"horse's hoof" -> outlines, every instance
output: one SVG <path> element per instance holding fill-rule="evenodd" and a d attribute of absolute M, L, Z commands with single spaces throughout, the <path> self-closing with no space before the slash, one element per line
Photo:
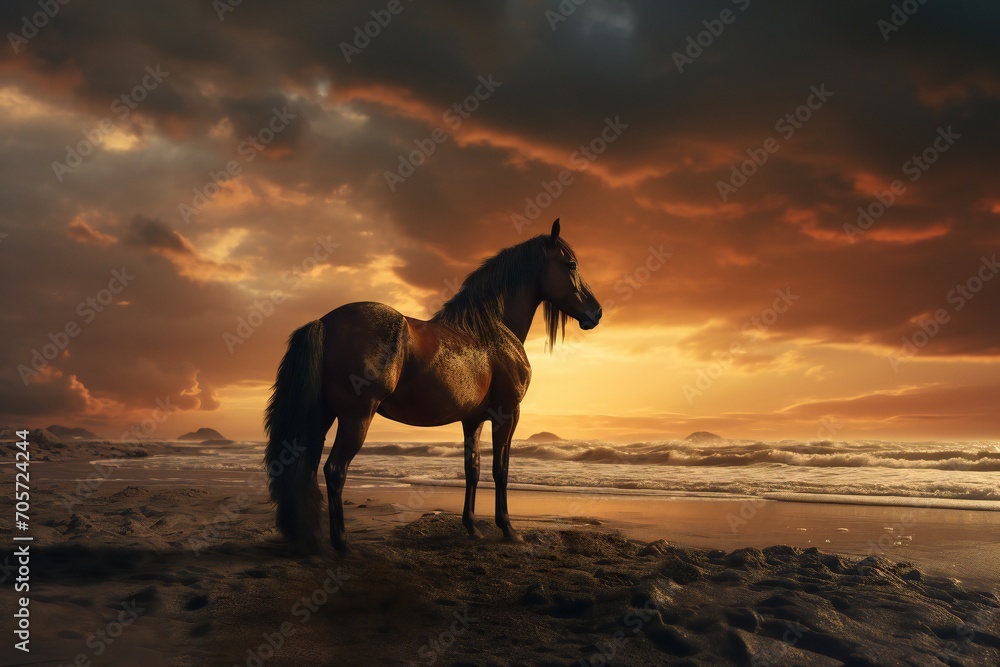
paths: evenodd
<path fill-rule="evenodd" d="M 481 532 L 477 529 L 474 528 L 468 531 L 468 536 L 470 540 L 479 540 L 483 537 Z"/>
<path fill-rule="evenodd" d="M 344 540 L 332 540 L 332 544 L 337 553 L 342 556 L 346 556 L 350 554 L 351 550 L 349 544 Z"/>
<path fill-rule="evenodd" d="M 523 543 L 524 539 L 514 530 L 509 528 L 504 530 L 504 541 L 508 542 L 517 543 Z"/>

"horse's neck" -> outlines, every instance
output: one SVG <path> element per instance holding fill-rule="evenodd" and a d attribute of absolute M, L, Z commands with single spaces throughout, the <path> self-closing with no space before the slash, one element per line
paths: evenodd
<path fill-rule="evenodd" d="M 535 295 L 527 291 L 522 291 L 504 300 L 503 324 L 524 344 L 536 311 L 542 300 Z"/>

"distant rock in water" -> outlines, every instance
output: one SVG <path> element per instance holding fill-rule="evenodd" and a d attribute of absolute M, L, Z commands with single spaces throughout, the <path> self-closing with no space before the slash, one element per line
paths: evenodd
<path fill-rule="evenodd" d="M 177 438 L 180 441 L 189 441 L 198 442 L 204 444 L 230 444 L 235 442 L 226 438 L 216 430 L 209 428 L 201 428 L 196 431 L 182 435 Z"/>
<path fill-rule="evenodd" d="M 104 438 L 82 427 L 73 428 L 59 425 L 51 425 L 45 430 L 62 440 L 68 441 L 75 440 L 98 441 Z"/>
<path fill-rule="evenodd" d="M 30 431 L 27 438 L 28 442 L 46 447 L 66 447 L 61 442 L 60 438 L 46 429 L 35 428 Z"/>
<path fill-rule="evenodd" d="M 709 432 L 701 431 L 693 432 L 684 439 L 685 442 L 691 442 L 698 443 L 720 441 L 725 439 L 718 435 Z"/>
<path fill-rule="evenodd" d="M 48 445 L 56 445 L 63 447 L 60 438 L 46 429 L 35 428 L 28 431 L 27 441 L 35 444 Z M 5 426 L 0 429 L 0 441 L 7 442 L 16 442 L 22 440 L 20 433 L 27 429 L 17 429 L 13 427 Z"/>
<path fill-rule="evenodd" d="M 557 435 L 551 432 L 545 432 L 543 431 L 532 435 L 527 438 L 527 441 L 532 442 L 552 442 L 563 441 L 564 439 Z"/>
<path fill-rule="evenodd" d="M 28 429 L 3 426 L 0 430 L 0 441 L 4 446 L 0 447 L 0 460 L 6 459 L 14 461 L 17 455 L 24 448 L 20 448 L 15 445 L 26 439 L 28 441 L 31 460 L 49 461 L 54 460 L 59 460 L 65 452 L 75 450 L 77 445 L 69 446 L 63 443 L 60 438 L 46 429 L 37 428 L 28 430 Z M 20 437 L 27 431 L 26 438 Z"/>

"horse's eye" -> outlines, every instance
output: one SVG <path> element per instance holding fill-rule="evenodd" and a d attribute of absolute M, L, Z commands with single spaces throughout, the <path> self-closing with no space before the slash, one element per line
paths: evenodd
<path fill-rule="evenodd" d="M 572 261 L 568 263 L 568 268 L 572 271 L 577 269 L 577 262 L 573 261 Z"/>

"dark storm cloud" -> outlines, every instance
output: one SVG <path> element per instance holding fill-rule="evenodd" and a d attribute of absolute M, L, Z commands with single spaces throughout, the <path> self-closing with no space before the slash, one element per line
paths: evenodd
<path fill-rule="evenodd" d="M 185 242 L 182 236 L 161 221 L 147 218 L 141 215 L 136 215 L 129 224 L 126 234 L 126 242 L 135 246 L 166 250 L 181 254 L 192 254 L 192 250 L 189 244 Z"/>

